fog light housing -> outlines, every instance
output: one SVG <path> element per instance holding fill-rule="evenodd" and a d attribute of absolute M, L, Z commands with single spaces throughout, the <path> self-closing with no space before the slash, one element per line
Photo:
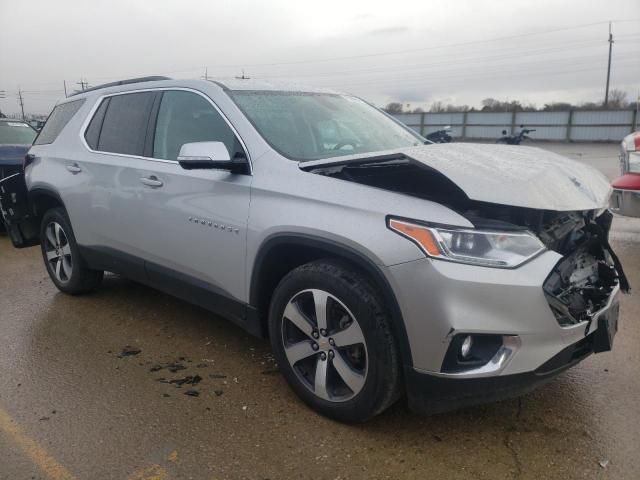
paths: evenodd
<path fill-rule="evenodd" d="M 461 333 L 454 336 L 451 341 L 442 365 L 441 372 L 446 373 L 458 373 L 479 368 L 487 364 L 497 353 L 503 345 L 503 335 L 481 334 L 467 334 Z"/>

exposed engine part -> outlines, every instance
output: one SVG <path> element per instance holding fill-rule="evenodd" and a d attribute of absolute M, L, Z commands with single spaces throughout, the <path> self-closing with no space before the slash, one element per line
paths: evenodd
<path fill-rule="evenodd" d="M 561 326 L 568 326 L 590 320 L 595 313 L 606 305 L 610 296 L 618 282 L 618 275 L 608 252 L 603 249 L 597 240 L 588 242 L 572 254 L 562 259 L 556 266 L 545 282 L 544 289 L 547 299 L 558 321 Z"/>

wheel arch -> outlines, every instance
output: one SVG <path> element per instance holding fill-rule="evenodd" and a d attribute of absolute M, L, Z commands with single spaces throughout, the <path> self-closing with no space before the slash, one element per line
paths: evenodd
<path fill-rule="evenodd" d="M 266 337 L 269 305 L 274 291 L 281 279 L 293 269 L 308 262 L 325 258 L 339 259 L 352 266 L 368 277 L 380 293 L 391 317 L 391 327 L 399 345 L 401 357 L 404 365 L 412 365 L 411 349 L 400 308 L 392 288 L 378 265 L 364 254 L 341 243 L 307 234 L 293 233 L 279 233 L 268 237 L 259 248 L 255 257 L 251 274 L 249 297 L 251 306 L 255 307 L 262 330 Z"/>
<path fill-rule="evenodd" d="M 66 207 L 60 195 L 54 189 L 39 187 L 30 190 L 28 196 L 32 211 L 37 217 L 42 218 L 42 217 L 46 211 L 52 208 L 63 207 L 66 211 Z"/>

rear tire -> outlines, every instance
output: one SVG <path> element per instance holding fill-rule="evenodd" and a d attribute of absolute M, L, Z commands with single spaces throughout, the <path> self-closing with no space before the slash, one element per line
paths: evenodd
<path fill-rule="evenodd" d="M 382 412 L 399 398 L 401 390 L 401 372 L 397 343 L 390 329 L 390 317 L 386 311 L 380 295 L 368 279 L 347 264 L 332 260 L 320 260 L 300 266 L 285 276 L 274 291 L 269 314 L 269 334 L 275 357 L 289 385 L 304 402 L 322 415 L 344 422 L 362 422 Z"/>
<path fill-rule="evenodd" d="M 104 272 L 90 269 L 81 255 L 69 220 L 65 210 L 61 208 L 54 208 L 47 211 L 43 217 L 40 230 L 41 250 L 47 271 L 52 281 L 60 291 L 73 295 L 89 292 L 98 288 L 102 280 Z"/>

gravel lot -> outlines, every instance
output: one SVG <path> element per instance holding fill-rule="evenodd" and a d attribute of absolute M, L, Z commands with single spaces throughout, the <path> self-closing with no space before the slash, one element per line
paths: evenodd
<path fill-rule="evenodd" d="M 640 475 L 640 374 L 640 296 L 637 289 L 622 299 L 622 319 L 613 352 L 595 355 L 547 385 L 522 398 L 430 417 L 415 416 L 401 403 L 366 425 L 350 426 L 328 421 L 309 410 L 293 395 L 274 366 L 267 341 L 253 339 L 230 323 L 198 308 L 116 276 L 108 276 L 103 289 L 96 294 L 73 298 L 57 292 L 46 275 L 38 248 L 14 250 L 4 235 L 0 246 L 0 479 L 150 479 L 415 478 L 503 479 L 584 478 L 638 479 Z M 611 240 L 626 268 L 632 286 L 640 285 L 640 220 L 616 218 Z M 538 144 L 595 166 L 612 179 L 618 174 L 617 145 Z M 199 391 L 198 397 L 184 394 L 191 389 Z M 188 377 L 186 384 L 168 383 Z"/>

